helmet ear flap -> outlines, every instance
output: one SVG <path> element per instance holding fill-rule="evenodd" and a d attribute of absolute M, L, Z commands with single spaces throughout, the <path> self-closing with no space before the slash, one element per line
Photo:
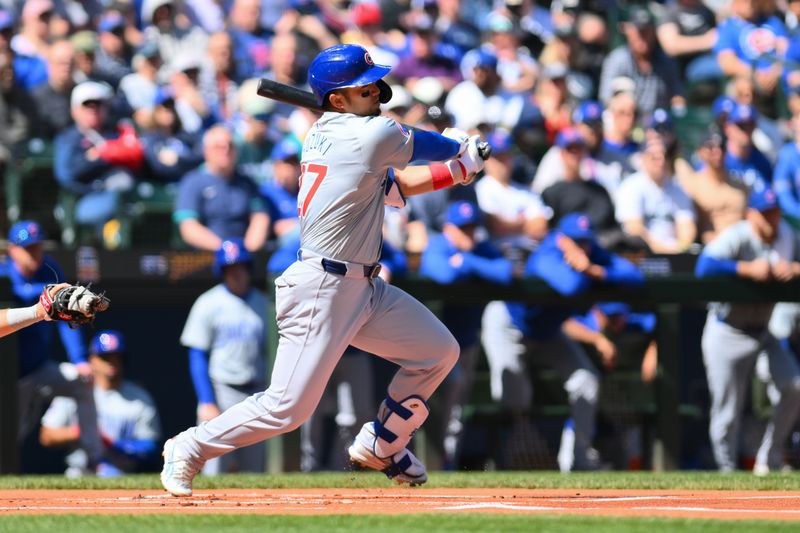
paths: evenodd
<path fill-rule="evenodd" d="M 385 104 L 391 100 L 393 92 L 391 88 L 387 82 L 380 78 L 376 83 L 380 91 L 379 98 L 380 103 Z"/>

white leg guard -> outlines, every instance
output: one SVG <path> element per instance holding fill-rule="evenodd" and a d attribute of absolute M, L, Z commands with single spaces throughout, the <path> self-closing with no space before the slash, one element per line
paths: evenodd
<path fill-rule="evenodd" d="M 416 396 L 412 396 L 398 403 L 387 397 L 381 406 L 377 419 L 365 424 L 348 450 L 351 460 L 366 467 L 384 472 L 390 478 L 399 483 L 408 483 L 412 485 L 419 485 L 427 481 L 427 474 L 424 466 L 406 447 L 417 430 L 426 419 L 429 411 L 425 401 Z"/>

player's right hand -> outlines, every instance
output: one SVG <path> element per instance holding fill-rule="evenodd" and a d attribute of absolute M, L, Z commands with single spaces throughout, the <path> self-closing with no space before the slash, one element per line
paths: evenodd
<path fill-rule="evenodd" d="M 202 403 L 198 405 L 197 413 L 198 419 L 202 422 L 208 421 L 215 418 L 221 414 L 219 407 L 215 404 L 211 403 Z"/>
<path fill-rule="evenodd" d="M 462 163 L 466 170 L 466 176 L 462 179 L 461 184 L 466 184 L 472 181 L 477 174 L 484 168 L 484 161 L 480 154 L 478 147 L 478 143 L 481 139 L 477 134 L 469 138 L 465 152 L 457 159 Z"/>

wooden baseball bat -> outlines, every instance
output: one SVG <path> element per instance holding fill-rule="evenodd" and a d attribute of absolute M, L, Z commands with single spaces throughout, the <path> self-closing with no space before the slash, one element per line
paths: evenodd
<path fill-rule="evenodd" d="M 257 87 L 257 94 L 260 96 L 293 105 L 306 108 L 321 113 L 326 112 L 317 102 L 316 97 L 312 92 L 306 91 L 265 78 L 261 78 Z M 491 147 L 486 141 L 480 141 L 478 144 L 479 155 L 485 160 L 489 158 L 491 154 Z"/>

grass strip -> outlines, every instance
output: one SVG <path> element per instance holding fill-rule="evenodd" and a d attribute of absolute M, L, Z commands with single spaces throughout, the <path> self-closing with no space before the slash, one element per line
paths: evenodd
<path fill-rule="evenodd" d="M 724 475 L 714 472 L 603 472 L 562 474 L 555 472 L 535 471 L 511 472 L 430 472 L 429 482 L 418 490 L 439 488 L 617 489 L 646 490 L 738 490 L 785 491 L 800 490 L 800 475 L 774 474 L 764 477 L 757 477 L 745 472 Z M 351 472 L 347 473 L 295 473 L 276 475 L 237 474 L 212 477 L 197 476 L 194 487 L 199 490 L 235 488 L 248 489 L 343 488 L 391 488 L 397 486 L 380 473 Z M 162 489 L 157 474 L 140 474 L 110 479 L 91 478 L 69 479 L 62 476 L 0 476 L 0 490 L 21 489 L 116 489 L 147 490 Z"/>
<path fill-rule="evenodd" d="M 495 514 L 472 514 L 446 515 L 423 514 L 403 516 L 369 515 L 289 516 L 223 515 L 76 515 L 0 516 L 0 532 L 24 533 L 28 532 L 57 531 L 61 533 L 87 533 L 95 531 L 126 533 L 165 531 L 172 533 L 211 531 L 221 533 L 251 533 L 255 531 L 284 532 L 321 532 L 328 533 L 360 531 L 379 531 L 383 533 L 482 532 L 527 531 L 569 533 L 650 533 L 654 532 L 755 533 L 781 531 L 798 531 L 798 526 L 789 522 L 765 521 L 746 521 L 602 517 Z"/>

